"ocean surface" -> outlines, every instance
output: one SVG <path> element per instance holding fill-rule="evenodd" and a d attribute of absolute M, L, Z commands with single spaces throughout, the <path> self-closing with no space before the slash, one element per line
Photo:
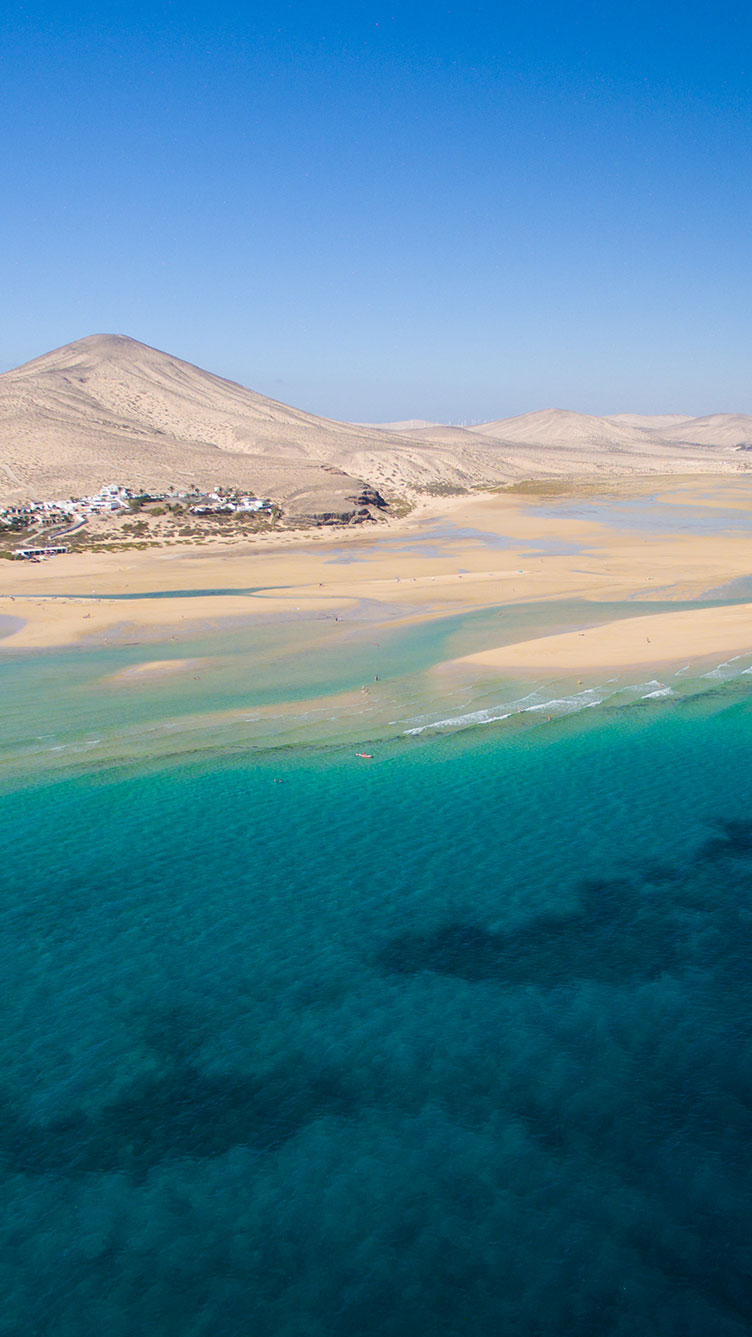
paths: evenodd
<path fill-rule="evenodd" d="M 752 680 L 743 661 L 688 676 L 569 690 L 516 685 L 472 696 L 425 698 L 432 660 L 488 634 L 480 614 L 473 628 L 401 629 L 377 644 L 368 625 L 352 633 L 347 667 L 327 637 L 300 667 L 290 630 L 257 631 L 253 671 L 225 645 L 172 647 L 172 654 L 203 656 L 213 695 L 208 709 L 197 675 L 116 688 L 107 677 L 145 656 L 143 646 L 6 659 L 3 664 L 2 909 L 1 1333 L 34 1337 L 378 1337 L 541 1337 L 569 1333 L 584 1337 L 744 1337 L 752 1326 L 752 1045 Z M 356 691 L 380 653 L 387 699 L 372 680 L 358 747 L 330 713 L 312 728 L 305 690 Z M 243 682 L 257 724 L 238 734 Z"/>

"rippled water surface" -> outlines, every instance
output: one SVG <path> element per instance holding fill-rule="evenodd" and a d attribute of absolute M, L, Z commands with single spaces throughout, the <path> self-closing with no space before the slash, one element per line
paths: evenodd
<path fill-rule="evenodd" d="M 458 727 L 537 710 L 565 713 L 625 695 L 629 699 L 657 691 L 694 690 L 690 679 L 654 679 L 651 672 L 622 679 L 609 674 L 536 682 L 501 681 L 494 670 L 458 676 L 435 671 L 438 665 L 492 646 L 621 619 L 707 605 L 654 600 L 610 602 L 569 599 L 506 605 L 447 615 L 428 606 L 422 619 L 404 619 L 404 611 L 363 600 L 347 612 L 261 616 L 230 623 L 230 629 L 198 631 L 190 638 L 146 645 L 132 640 L 133 629 L 126 619 L 107 645 L 96 643 L 33 654 L 8 649 L 0 658 L 0 776 L 65 763 L 77 756 L 99 761 L 180 751 L 220 750 L 331 742 L 345 738 L 365 744 L 411 732 Z M 140 672 L 152 660 L 162 667 L 156 672 Z M 739 673 L 752 659 L 731 666 Z"/>
<path fill-rule="evenodd" d="M 385 740 L 369 763 L 348 747 L 290 748 L 188 762 L 145 761 L 11 787 L 2 799 L 4 1023 L 0 1033 L 3 1331 L 56 1336 L 122 1335 L 316 1337 L 593 1334 L 743 1337 L 752 1322 L 749 1239 L 751 1098 L 752 794 L 750 678 L 707 680 L 706 691 L 587 711 L 515 734 L 504 724 L 454 734 Z"/>

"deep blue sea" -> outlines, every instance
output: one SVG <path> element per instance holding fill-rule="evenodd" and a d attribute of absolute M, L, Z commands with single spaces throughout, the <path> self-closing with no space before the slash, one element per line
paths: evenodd
<path fill-rule="evenodd" d="M 7 784 L 0 806 L 2 886 L 2 1307 L 0 1333 L 36 1337 L 491 1337 L 744 1337 L 752 1326 L 752 1045 L 752 682 L 748 676 L 676 697 L 623 702 L 515 730 L 508 721 L 449 734 L 386 738 L 364 763 L 349 745 L 287 748 L 97 767 L 45 779 L 44 768 Z"/>

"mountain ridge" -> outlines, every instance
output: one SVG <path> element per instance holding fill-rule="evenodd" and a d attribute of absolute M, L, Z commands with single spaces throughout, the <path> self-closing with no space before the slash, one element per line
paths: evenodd
<path fill-rule="evenodd" d="M 674 421 L 659 430 L 633 422 L 552 409 L 462 428 L 414 419 L 392 425 L 354 424 L 321 417 L 283 403 L 125 335 L 98 334 L 75 340 L 0 375 L 0 501 L 9 502 L 34 495 L 46 498 L 91 492 L 110 480 L 132 486 L 225 485 L 256 489 L 295 510 L 302 496 L 309 507 L 313 496 L 326 507 L 328 494 L 358 493 L 365 482 L 388 492 L 439 491 L 502 484 L 523 478 L 608 473 L 713 471 L 746 467 L 734 450 L 752 436 L 752 417 L 719 414 L 698 420 L 668 414 Z"/>

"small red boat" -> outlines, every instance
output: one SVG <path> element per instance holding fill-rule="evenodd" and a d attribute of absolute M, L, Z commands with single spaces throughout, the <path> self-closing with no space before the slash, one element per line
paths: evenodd
<path fill-rule="evenodd" d="M 359 752 L 355 754 L 358 758 L 369 759 L 373 759 L 373 754 L 368 754 L 363 752 Z"/>

